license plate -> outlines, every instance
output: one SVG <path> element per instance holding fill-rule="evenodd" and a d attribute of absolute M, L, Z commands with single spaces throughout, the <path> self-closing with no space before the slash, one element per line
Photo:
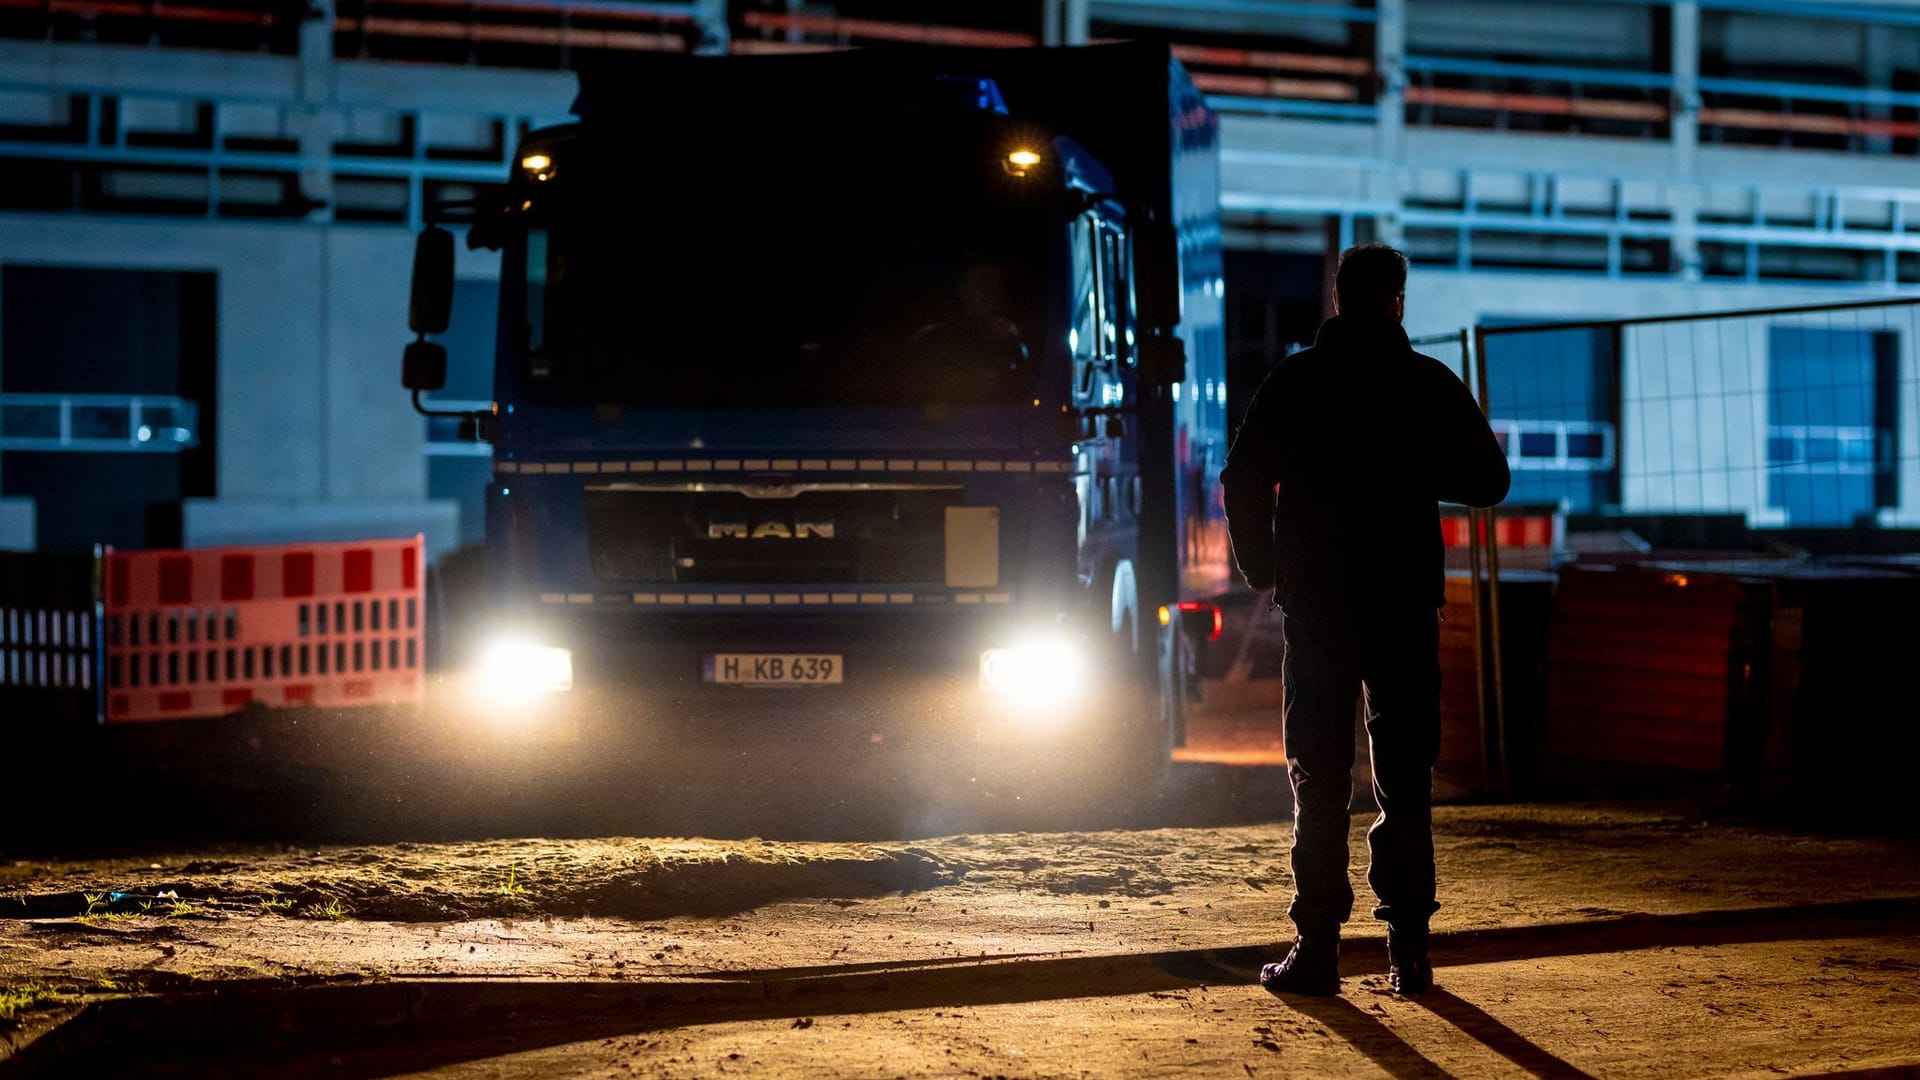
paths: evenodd
<path fill-rule="evenodd" d="M 751 686 L 792 686 L 841 684 L 843 680 L 842 656 L 838 654 L 708 654 L 703 661 L 703 679 L 709 683 Z"/>

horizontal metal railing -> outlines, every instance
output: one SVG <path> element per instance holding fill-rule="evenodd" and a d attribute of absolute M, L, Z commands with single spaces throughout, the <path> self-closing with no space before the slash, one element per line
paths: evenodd
<path fill-rule="evenodd" d="M 1595 172 L 1477 168 L 1422 168 L 1423 175 L 1454 174 L 1453 194 L 1445 199 L 1410 190 L 1404 203 L 1389 200 L 1367 205 L 1340 196 L 1266 195 L 1229 191 L 1227 209 L 1254 213 L 1333 214 L 1345 209 L 1398 214 L 1406 225 L 1644 239 L 1670 239 L 1676 227 L 1672 219 L 1653 215 L 1629 200 L 1627 190 L 1637 182 Z M 1910 188 L 1838 183 L 1706 179 L 1694 181 L 1702 208 L 1737 202 L 1746 208 L 1739 214 L 1700 212 L 1692 230 L 1707 241 L 1899 252 L 1920 251 L 1920 219 L 1909 219 L 1907 205 L 1915 196 Z M 1293 171 L 1347 170 L 1356 175 L 1400 171 L 1405 167 L 1396 161 L 1304 152 L 1242 149 L 1230 146 L 1222 153 L 1226 165 Z M 1602 201 L 1572 201 L 1565 192 L 1577 188 L 1604 190 Z M 1482 190 L 1495 185 L 1519 193 L 1518 197 L 1490 198 Z M 1878 219 L 1869 226 L 1861 216 L 1876 209 Z M 1642 178 L 1641 185 L 1673 181 Z"/>
<path fill-rule="evenodd" d="M 1373 7 L 1271 0 L 1186 0 L 1174 5 L 1135 0 L 1098 0 L 1090 9 L 1102 32 L 1135 28 L 1170 38 L 1202 87 L 1224 111 L 1354 121 L 1372 120 L 1377 78 L 1371 56 L 1313 53 L 1271 38 L 1268 46 L 1224 47 L 1216 39 L 1183 41 L 1178 16 L 1195 12 L 1242 17 L 1261 25 L 1290 20 L 1328 20 L 1365 25 L 1379 19 Z M 693 3 L 649 0 L 348 0 L 335 14 L 336 53 L 366 55 L 370 38 L 387 42 L 403 60 L 410 41 L 426 49 L 451 43 L 558 51 L 687 51 L 696 17 Z M 1643 125 L 1652 138 L 1674 117 L 1673 77 L 1665 72 L 1415 54 L 1403 58 L 1409 123 L 1443 126 L 1502 126 L 1502 117 L 1522 116 Z M 1696 81 L 1703 100 L 1695 114 L 1706 142 L 1721 141 L 1723 132 L 1819 136 L 1857 141 L 1920 138 L 1920 120 L 1877 114 L 1920 107 L 1920 93 L 1873 87 L 1703 76 Z M 807 51 L 874 44 L 1016 47 L 1039 43 L 1035 33 L 807 12 L 739 11 L 732 51 L 743 53 Z M 283 49 L 292 48 L 287 30 L 304 16 L 300 5 L 262 2 L 173 4 L 155 0 L 0 0 L 0 13 L 39 14 L 49 22 L 115 20 L 279 32 Z M 1866 4 L 1813 4 L 1791 0 L 1722 0 L 1707 7 L 1908 26 L 1901 10 Z M 1845 108 L 1846 115 L 1795 108 L 1809 103 Z M 487 62 L 513 65 L 514 56 L 487 56 Z"/>
<path fill-rule="evenodd" d="M 0 394 L 0 449 L 18 451 L 145 452 L 177 453 L 198 446 L 198 404 L 178 397 L 110 394 L 12 394 Z"/>

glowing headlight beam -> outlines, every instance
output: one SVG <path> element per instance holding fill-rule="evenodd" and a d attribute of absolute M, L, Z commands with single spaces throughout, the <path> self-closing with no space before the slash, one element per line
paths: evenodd
<path fill-rule="evenodd" d="M 476 688 L 484 695 L 505 702 L 523 702 L 544 694 L 571 690 L 573 683 L 572 653 L 567 649 L 545 646 L 518 640 L 500 640 L 489 645 L 479 655 L 474 673 Z"/>
<path fill-rule="evenodd" d="M 1066 637 L 1043 637 L 1020 642 L 1007 647 L 986 649 L 981 655 L 980 680 L 982 686 L 1012 704 L 1029 707 L 1041 707 L 1062 704 L 1085 693 L 1088 683 L 1088 664 L 1085 649 Z"/>

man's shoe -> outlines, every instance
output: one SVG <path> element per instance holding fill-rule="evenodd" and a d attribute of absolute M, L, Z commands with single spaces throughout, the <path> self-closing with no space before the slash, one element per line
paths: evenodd
<path fill-rule="evenodd" d="M 1340 989 L 1338 966 L 1338 938 L 1327 939 L 1298 937 L 1286 957 L 1280 962 L 1266 964 L 1260 971 L 1261 986 L 1270 992 L 1318 996 L 1336 996 Z"/>
<path fill-rule="evenodd" d="M 1388 931 L 1389 973 L 1389 988 L 1395 993 L 1403 995 L 1417 995 L 1426 993 L 1433 988 L 1433 969 L 1429 955 L 1429 934 L 1425 927 L 1414 929 L 1396 929 L 1390 926 Z"/>

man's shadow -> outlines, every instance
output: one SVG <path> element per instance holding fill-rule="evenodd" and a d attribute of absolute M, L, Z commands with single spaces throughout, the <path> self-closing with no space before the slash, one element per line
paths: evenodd
<path fill-rule="evenodd" d="M 1307 997 L 1284 995 L 1281 999 L 1293 1009 L 1325 1026 L 1396 1080 L 1451 1080 L 1453 1075 L 1422 1054 L 1375 1016 L 1343 997 Z M 1543 1080 L 1594 1080 L 1592 1076 L 1527 1039 L 1485 1011 L 1438 986 L 1426 994 L 1405 999 L 1422 1006 L 1478 1042 Z"/>
<path fill-rule="evenodd" d="M 1423 1055 L 1373 1015 L 1343 997 L 1313 997 L 1282 995 L 1282 1000 L 1296 1011 L 1316 1021 L 1362 1054 L 1396 1080 L 1452 1080 L 1452 1075 Z"/>

